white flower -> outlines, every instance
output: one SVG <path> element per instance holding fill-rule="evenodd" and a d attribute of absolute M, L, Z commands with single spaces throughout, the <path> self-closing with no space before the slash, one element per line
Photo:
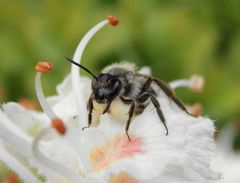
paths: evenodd
<path fill-rule="evenodd" d="M 169 129 L 169 135 L 165 136 L 165 130 L 152 105 L 148 106 L 141 115 L 136 116 L 131 123 L 130 130 L 131 141 L 129 141 L 124 131 L 125 123 L 121 123 L 113 119 L 108 113 L 101 116 L 99 126 L 82 131 L 82 127 L 86 126 L 87 116 L 86 102 L 89 97 L 91 81 L 87 78 L 79 77 L 79 67 L 72 66 L 71 76 L 67 76 L 63 83 L 57 87 L 57 95 L 46 100 L 43 94 L 41 86 L 41 73 L 51 71 L 52 65 L 46 62 L 37 64 L 36 89 L 38 98 L 45 113 L 40 113 L 28 110 L 15 103 L 9 103 L 2 105 L 0 112 L 0 136 L 2 140 L 0 148 L 0 159 L 13 170 L 27 183 L 42 182 L 28 168 L 33 167 L 38 168 L 38 174 L 44 176 L 47 183 L 63 182 L 114 183 L 122 182 L 137 183 L 157 183 L 161 182 L 170 183 L 183 183 L 192 182 L 199 183 L 214 182 L 219 179 L 219 174 L 214 172 L 210 168 L 210 163 L 215 147 L 213 138 L 214 126 L 211 120 L 202 116 L 195 118 L 180 110 L 165 94 L 160 92 L 158 97 Z M 80 43 L 72 59 L 80 62 L 83 51 L 91 37 L 101 28 L 109 22 L 113 25 L 119 23 L 115 17 L 110 16 L 107 20 L 102 21 L 87 33 Z M 184 84 L 174 82 L 169 84 L 174 88 L 181 86 L 191 86 L 192 82 L 184 80 Z M 141 72 L 150 74 L 148 69 L 143 69 Z M 113 102 L 113 106 L 118 105 Z M 120 111 L 124 116 L 124 111 Z"/>
<path fill-rule="evenodd" d="M 236 134 L 236 131 L 233 126 L 229 125 L 227 125 L 222 129 L 220 134 L 217 140 L 217 150 L 214 156 L 214 159 L 211 164 L 211 167 L 223 173 L 222 178 L 222 180 L 218 182 L 220 183 L 239 183 L 240 179 L 240 156 L 239 152 L 236 152 L 233 150 L 232 143 Z"/>

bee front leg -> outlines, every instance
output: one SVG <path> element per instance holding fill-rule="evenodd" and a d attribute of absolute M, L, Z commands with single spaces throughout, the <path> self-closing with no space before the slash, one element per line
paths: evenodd
<path fill-rule="evenodd" d="M 109 109 L 112 102 L 113 101 L 109 101 L 107 104 L 107 105 L 104 110 L 102 114 L 105 114 Z"/>
<path fill-rule="evenodd" d="M 128 113 L 129 117 L 126 124 L 125 131 L 127 136 L 129 140 L 130 141 L 131 141 L 130 137 L 128 133 L 129 127 L 133 116 L 135 111 L 135 101 L 130 99 L 124 99 L 122 96 L 121 99 L 125 104 L 129 104 L 131 105 Z"/>
<path fill-rule="evenodd" d="M 85 129 L 90 127 L 92 123 L 92 118 L 93 104 L 93 99 L 94 98 L 90 97 L 88 103 L 88 108 L 89 112 L 88 115 L 88 126 L 82 128 L 82 130 L 86 130 Z"/>

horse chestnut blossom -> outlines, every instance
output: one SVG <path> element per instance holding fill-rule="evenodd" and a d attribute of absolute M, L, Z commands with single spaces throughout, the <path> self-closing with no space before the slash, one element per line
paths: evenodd
<path fill-rule="evenodd" d="M 36 65 L 36 71 L 35 86 L 38 99 L 44 112 L 27 109 L 17 103 L 11 102 L 2 105 L 0 112 L 0 160 L 16 173 L 24 183 L 39 183 L 43 182 L 54 183 L 157 183 L 161 182 L 168 183 L 200 183 L 215 182 L 219 180 L 220 175 L 209 167 L 215 148 L 213 136 L 215 129 L 212 120 L 206 117 L 200 116 L 196 118 L 187 114 L 178 108 L 164 93 L 160 92 L 158 98 L 169 129 L 169 135 L 165 136 L 165 130 L 151 103 L 142 114 L 135 117 L 131 124 L 129 132 L 131 140 L 127 138 L 124 130 L 125 124 L 114 120 L 108 113 L 101 116 L 99 126 L 81 130 L 87 123 L 87 103 L 91 90 L 91 79 L 79 75 L 79 68 L 73 65 L 70 73 L 57 88 L 57 96 L 45 98 L 41 84 L 41 75 L 50 72 L 53 68 L 53 64 L 43 61 Z M 116 17 L 110 16 L 105 20 L 101 21 L 86 34 L 80 42 L 72 59 L 79 63 L 86 45 L 96 32 L 108 24 L 115 26 L 119 23 Z M 174 81 L 168 84 L 173 89 L 180 87 L 187 87 L 195 91 L 201 91 L 203 81 L 200 76 L 195 76 L 190 79 Z M 149 68 L 142 68 L 141 73 L 150 74 Z"/>

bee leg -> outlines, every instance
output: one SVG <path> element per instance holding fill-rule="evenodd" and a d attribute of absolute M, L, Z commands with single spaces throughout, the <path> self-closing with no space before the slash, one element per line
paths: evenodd
<path fill-rule="evenodd" d="M 107 105 L 102 114 L 105 114 L 108 110 L 110 107 L 112 101 L 111 101 L 107 103 Z"/>
<path fill-rule="evenodd" d="M 90 97 L 88 103 L 88 111 L 89 109 L 88 118 L 88 126 L 82 128 L 82 130 L 86 130 L 84 129 L 89 128 L 92 122 L 92 115 L 93 105 L 93 101 L 92 97 Z"/>
<path fill-rule="evenodd" d="M 129 113 L 129 119 L 128 117 L 127 123 L 125 128 L 126 134 L 130 142 L 130 140 L 131 140 L 129 135 L 128 132 L 131 121 L 135 110 L 135 103 L 132 99 L 131 101 L 131 105 L 129 111 L 128 115 Z"/>
<path fill-rule="evenodd" d="M 161 110 L 160 105 L 160 104 L 154 95 L 150 93 L 146 92 L 145 92 L 141 94 L 137 100 L 140 103 L 144 103 L 149 97 L 151 100 L 151 101 L 156 109 L 158 115 L 164 126 L 166 130 L 166 135 L 168 135 L 168 129 L 167 127 L 165 118 Z"/>
<path fill-rule="evenodd" d="M 112 96 L 110 98 L 108 102 L 107 101 L 107 105 L 102 114 L 105 114 L 108 110 L 109 109 L 111 104 L 115 97 L 117 97 L 121 88 L 120 86 L 122 86 L 118 83 L 120 83 L 120 81 L 118 82 L 114 85 L 113 90 L 114 91 Z"/>
<path fill-rule="evenodd" d="M 149 97 L 151 98 L 151 102 L 152 102 L 157 111 L 157 113 L 163 124 L 166 130 L 166 135 L 168 135 L 168 128 L 167 127 L 165 118 L 162 112 L 160 107 L 160 103 L 158 101 L 154 96 Z"/>
<path fill-rule="evenodd" d="M 124 103 L 128 104 L 130 103 L 131 105 L 128 113 L 129 117 L 126 124 L 125 131 L 129 141 L 131 141 L 130 137 L 128 133 L 129 127 L 133 116 L 135 111 L 135 101 L 133 100 L 125 99 L 121 97 L 121 99 Z"/>
<path fill-rule="evenodd" d="M 153 80 L 153 78 L 149 77 L 145 83 L 144 84 L 141 91 L 143 92 L 147 91 L 147 90 L 150 86 Z"/>
<path fill-rule="evenodd" d="M 188 114 L 192 116 L 192 114 L 188 112 L 186 108 L 182 102 L 175 96 L 172 90 L 166 83 L 161 80 L 157 78 L 153 78 L 153 80 L 164 92 L 168 97 L 172 99 L 175 103 L 176 104 L 184 111 Z"/>

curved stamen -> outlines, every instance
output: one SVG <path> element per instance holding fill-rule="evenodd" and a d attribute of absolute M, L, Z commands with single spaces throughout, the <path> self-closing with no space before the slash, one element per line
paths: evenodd
<path fill-rule="evenodd" d="M 204 83 L 204 78 L 200 75 L 193 75 L 190 79 L 186 79 L 176 80 L 169 83 L 169 86 L 173 89 L 175 89 L 181 87 L 186 87 L 191 89 L 192 91 L 197 93 L 202 92 Z"/>
<path fill-rule="evenodd" d="M 47 102 L 45 96 L 44 96 L 41 84 L 41 73 L 39 72 L 36 73 L 35 82 L 35 88 L 37 96 L 38 99 L 41 106 L 43 110 L 47 115 L 50 119 L 52 119 L 57 118 L 56 114 L 53 111 Z"/>
<path fill-rule="evenodd" d="M 52 64 L 48 62 L 40 62 L 35 66 L 35 70 L 37 71 L 35 79 L 35 88 L 38 99 L 41 106 L 43 110 L 51 120 L 57 118 L 56 114 L 53 111 L 46 100 L 45 96 L 44 96 L 41 84 L 41 73 L 46 73 L 53 69 L 53 64 Z"/>
<path fill-rule="evenodd" d="M 107 19 L 102 21 L 93 27 L 82 39 L 78 45 L 73 57 L 73 60 L 80 64 L 80 63 L 83 53 L 84 50 L 91 38 L 102 28 L 109 23 L 110 24 L 114 26 L 115 26 L 119 23 L 118 19 L 112 16 L 108 16 L 108 18 Z M 85 114 L 87 114 L 87 110 L 85 106 L 85 103 L 83 99 L 83 95 L 81 92 L 80 80 L 79 71 L 79 67 L 72 65 L 71 73 L 73 90 L 77 101 L 78 113 L 80 117 L 81 115 L 81 121 L 85 121 L 88 119 L 83 119 L 87 117 Z"/>
<path fill-rule="evenodd" d="M 41 106 L 43 110 L 47 115 L 51 121 L 52 122 L 52 126 L 60 133 L 58 134 L 64 135 L 66 131 L 66 127 L 65 127 L 63 122 L 59 119 L 50 106 L 47 101 L 44 95 L 41 84 L 41 73 L 46 73 L 53 69 L 53 64 L 52 64 L 48 62 L 39 62 L 35 67 L 35 69 L 37 72 L 35 80 L 35 87 L 37 96 Z"/>
<path fill-rule="evenodd" d="M 38 161 L 46 167 L 55 172 L 59 173 L 59 175 L 61 175 L 66 178 L 68 178 L 75 183 L 77 183 L 81 181 L 81 177 L 68 168 L 63 166 L 60 164 L 48 158 L 41 152 L 39 148 L 41 139 L 42 139 L 48 134 L 51 132 L 52 128 L 48 127 L 40 131 L 40 132 L 37 136 L 33 141 L 32 146 L 32 150 L 33 154 Z"/>
<path fill-rule="evenodd" d="M 175 89 L 181 87 L 189 87 L 190 85 L 190 81 L 186 79 L 182 79 L 180 80 L 175 80 L 170 82 L 169 85 L 172 89 Z"/>
<path fill-rule="evenodd" d="M 41 73 L 46 73 L 50 71 L 52 69 L 53 65 L 49 63 L 45 62 L 39 62 L 36 66 L 35 68 L 37 72 L 35 80 L 35 85 L 37 96 L 41 106 L 42 106 L 43 110 L 47 115 L 50 119 L 52 123 L 52 127 L 55 128 L 60 135 L 64 135 L 66 131 L 66 127 L 65 127 L 63 122 L 59 119 L 50 106 L 46 100 L 46 99 L 43 92 L 41 84 Z M 47 128 L 42 129 L 37 136 L 33 141 L 32 146 L 32 152 L 35 158 L 42 164 L 51 170 L 53 170 L 61 175 L 66 177 L 69 178 L 75 182 L 79 182 L 80 180 L 80 176 L 79 176 L 72 171 L 67 168 L 48 158 L 41 152 L 39 148 L 39 144 L 42 138 L 49 133 L 52 128 L 51 127 L 47 127 Z"/>

